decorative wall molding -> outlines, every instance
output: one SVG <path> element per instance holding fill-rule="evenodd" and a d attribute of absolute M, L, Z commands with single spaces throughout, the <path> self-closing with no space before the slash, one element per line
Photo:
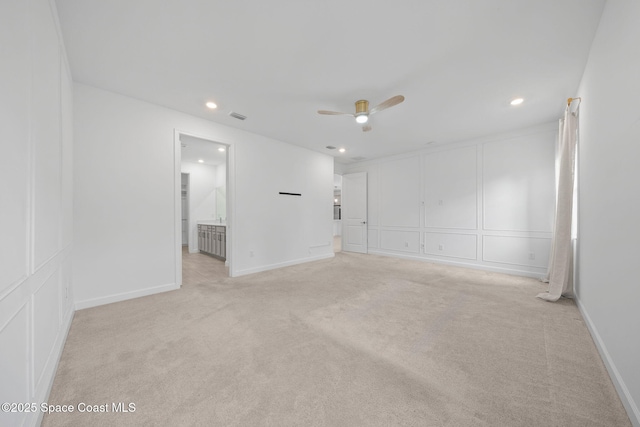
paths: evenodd
<path fill-rule="evenodd" d="M 551 233 L 534 226 L 553 216 L 552 208 L 555 199 L 554 186 L 545 184 L 554 182 L 554 150 L 557 128 L 556 122 L 519 131 L 420 150 L 416 152 L 372 160 L 347 166 L 347 172 L 368 172 L 369 218 L 382 218 L 375 226 L 369 221 L 370 253 L 411 258 L 541 278 L 546 268 L 548 250 L 538 244 L 550 246 Z M 534 251 L 523 245 L 513 245 L 511 238 L 527 239 L 536 243 Z M 504 186 L 519 197 L 498 198 L 499 191 Z M 534 225 L 519 231 L 507 231 L 512 223 Z M 488 215 L 493 215 L 491 223 L 497 225 L 496 230 L 487 230 L 478 226 L 487 224 Z M 415 244 L 402 237 L 414 232 L 419 236 Z M 490 190 L 493 198 L 491 209 L 487 209 L 485 200 Z M 487 174 L 485 168 L 493 164 L 503 166 Z M 533 183 L 537 183 L 536 191 L 530 191 Z M 413 218 L 420 218 L 419 225 L 414 224 Z M 442 242 L 434 243 L 434 238 L 441 238 Z M 488 247 L 485 238 L 493 245 Z M 414 204 L 414 194 L 419 198 Z M 512 163 L 520 166 L 513 169 Z M 393 194 L 402 193 L 402 197 Z"/>

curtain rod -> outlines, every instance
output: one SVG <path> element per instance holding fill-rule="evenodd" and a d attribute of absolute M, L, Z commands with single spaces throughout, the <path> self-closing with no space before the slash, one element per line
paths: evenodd
<path fill-rule="evenodd" d="M 567 99 L 567 106 L 570 106 L 573 101 L 576 100 L 580 101 L 581 103 L 581 97 L 571 98 L 571 97 Z"/>

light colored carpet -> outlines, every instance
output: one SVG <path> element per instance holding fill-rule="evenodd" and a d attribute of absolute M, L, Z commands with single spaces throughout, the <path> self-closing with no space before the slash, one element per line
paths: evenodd
<path fill-rule="evenodd" d="M 185 284 L 180 290 L 76 312 L 48 403 L 89 404 L 135 403 L 135 413 L 79 413 L 46 415 L 43 426 L 157 425 L 286 426 L 625 426 L 631 425 L 575 304 L 568 299 L 552 304 L 534 297 L 546 287 L 537 280 L 413 261 L 341 252 L 335 258 L 233 279 L 224 276 L 223 264 L 200 254 L 185 255 Z"/>

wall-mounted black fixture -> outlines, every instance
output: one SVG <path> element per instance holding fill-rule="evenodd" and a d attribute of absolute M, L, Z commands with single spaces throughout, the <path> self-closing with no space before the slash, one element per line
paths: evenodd
<path fill-rule="evenodd" d="M 297 196 L 302 196 L 302 194 L 300 193 L 283 192 L 279 192 L 280 195 L 284 195 Z"/>

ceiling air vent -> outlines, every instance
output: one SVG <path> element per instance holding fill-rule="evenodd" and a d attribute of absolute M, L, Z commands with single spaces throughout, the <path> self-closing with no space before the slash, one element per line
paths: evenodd
<path fill-rule="evenodd" d="M 366 159 L 365 157 L 359 156 L 357 157 L 352 157 L 351 160 L 357 161 L 361 161 Z"/>
<path fill-rule="evenodd" d="M 229 113 L 229 117 L 230 116 L 237 119 L 241 120 L 245 120 L 247 117 L 238 113 L 232 111 Z"/>
<path fill-rule="evenodd" d="M 333 150 L 337 148 L 334 146 L 329 145 L 325 147 L 328 148 L 326 149 Z"/>

